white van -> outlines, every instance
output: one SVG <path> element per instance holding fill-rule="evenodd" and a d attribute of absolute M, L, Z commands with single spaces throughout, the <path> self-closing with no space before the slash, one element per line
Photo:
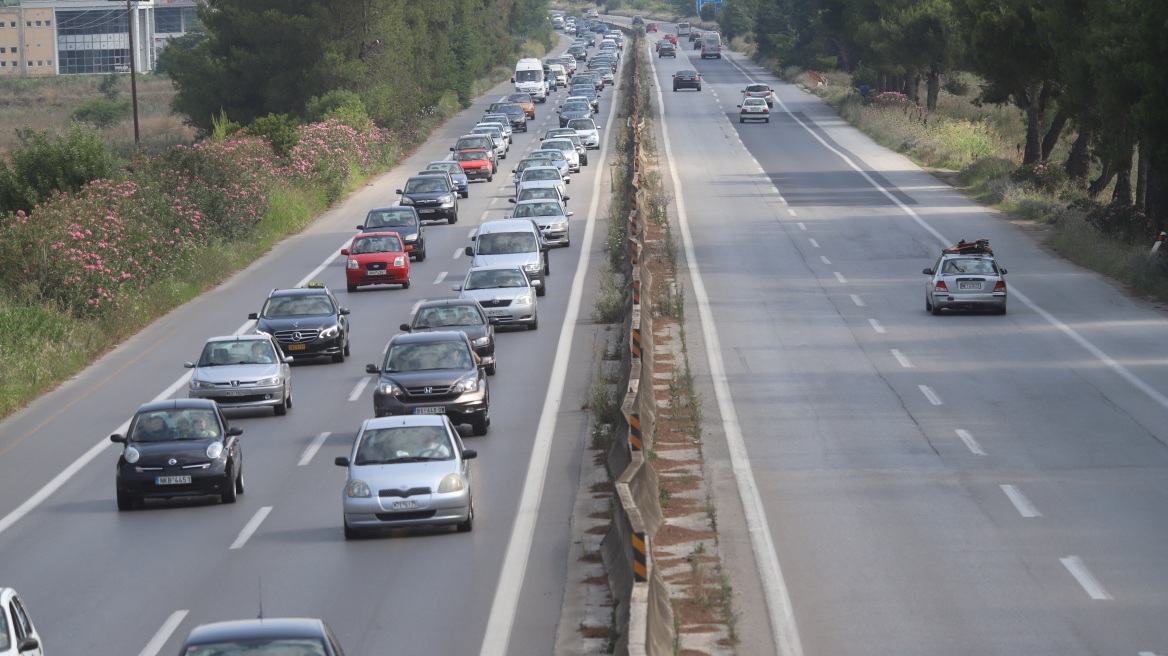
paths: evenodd
<path fill-rule="evenodd" d="M 721 59 L 721 44 L 720 35 L 715 32 L 704 32 L 701 38 L 701 59 L 712 58 L 716 58 Z"/>
<path fill-rule="evenodd" d="M 536 102 L 546 102 L 548 90 L 542 63 L 537 58 L 525 58 L 519 60 L 516 65 L 515 72 L 510 81 L 515 84 L 516 92 L 529 93 Z"/>

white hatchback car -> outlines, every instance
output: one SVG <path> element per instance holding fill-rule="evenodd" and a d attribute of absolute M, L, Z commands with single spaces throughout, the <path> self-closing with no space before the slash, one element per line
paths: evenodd
<path fill-rule="evenodd" d="M 10 588 L 0 588 L 0 656 L 44 656 L 41 640 L 23 604 L 14 590 Z"/>
<path fill-rule="evenodd" d="M 567 127 L 574 129 L 577 135 L 583 143 L 586 149 L 598 149 L 600 145 L 599 140 L 599 130 L 601 129 L 592 118 L 578 118 L 569 121 Z"/>

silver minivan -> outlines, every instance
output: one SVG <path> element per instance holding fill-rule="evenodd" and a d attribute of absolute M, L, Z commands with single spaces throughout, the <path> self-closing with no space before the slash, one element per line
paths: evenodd
<path fill-rule="evenodd" d="M 540 296 L 546 295 L 546 276 L 550 274 L 550 264 L 547 254 L 548 246 L 536 223 L 530 220 L 506 219 L 484 222 L 472 238 L 475 245 L 466 247 L 465 254 L 473 258 L 471 268 L 501 265 L 521 266 Z"/>
<path fill-rule="evenodd" d="M 721 50 L 721 40 L 719 34 L 715 32 L 704 32 L 701 38 L 701 59 L 712 58 L 722 59 Z"/>

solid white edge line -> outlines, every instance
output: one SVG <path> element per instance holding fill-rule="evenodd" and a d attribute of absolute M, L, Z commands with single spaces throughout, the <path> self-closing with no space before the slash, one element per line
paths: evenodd
<path fill-rule="evenodd" d="M 313 439 L 304 451 L 298 463 L 298 466 L 304 466 L 308 465 L 324 443 L 332 433 L 327 431 L 321 433 Z"/>
<path fill-rule="evenodd" d="M 927 385 L 918 385 L 918 388 L 930 403 L 935 406 L 939 406 L 943 404 L 938 395 Z"/>
<path fill-rule="evenodd" d="M 359 380 L 352 391 L 348 399 L 351 403 L 359 400 L 365 388 L 370 382 L 371 378 L 367 376 Z"/>
<path fill-rule="evenodd" d="M 242 548 L 256 531 L 271 511 L 273 506 L 264 506 L 258 510 L 243 528 L 236 539 L 229 548 L 235 550 Z"/>
<path fill-rule="evenodd" d="M 731 394 L 710 302 L 697 260 L 692 236 L 689 227 L 684 195 L 670 141 L 668 125 L 664 117 L 663 95 L 659 85 L 655 85 L 657 105 L 661 110 L 661 126 L 667 161 L 675 193 L 679 226 L 682 236 L 688 271 L 694 290 L 710 373 L 734 474 L 748 527 L 752 548 L 761 579 L 775 648 L 781 656 L 802 656 L 803 650 L 788 588 L 785 582 L 759 490 L 755 479 Z M 655 79 L 656 68 L 651 57 L 650 64 Z"/>
<path fill-rule="evenodd" d="M 903 368 L 913 368 L 913 364 L 912 364 L 910 359 L 900 351 L 897 349 L 891 349 L 892 354 Z"/>
<path fill-rule="evenodd" d="M 1015 485 L 1009 484 L 1003 484 L 999 486 L 1015 507 L 1022 517 L 1027 518 L 1041 517 L 1042 515 L 1033 504 Z"/>
<path fill-rule="evenodd" d="M 1093 600 L 1112 600 L 1113 598 L 1102 586 L 1100 583 L 1088 569 L 1080 557 L 1076 556 L 1060 557 L 1060 561 Z"/>
<path fill-rule="evenodd" d="M 189 613 L 189 610 L 177 610 L 168 617 L 159 629 L 139 654 L 139 656 L 157 656 L 178 627 Z"/>
<path fill-rule="evenodd" d="M 499 576 L 479 656 L 506 656 L 532 544 L 549 461 L 557 414 L 561 405 L 568 368 L 571 345 L 580 309 L 599 206 L 602 176 L 598 174 L 594 181 L 592 199 L 581 250 L 557 346 L 556 353 L 519 504 Z M 609 140 L 605 139 L 597 155 L 600 162 L 606 161 Z M 616 112 L 610 110 L 605 128 L 610 133 Z"/>
<path fill-rule="evenodd" d="M 982 447 L 972 436 L 969 432 L 963 429 L 956 429 L 955 431 L 958 436 L 971 452 L 975 455 L 986 456 L 987 454 Z"/>
<path fill-rule="evenodd" d="M 869 318 L 868 321 L 870 325 L 875 332 L 879 334 L 883 334 L 886 332 L 884 327 L 882 325 L 877 319 L 873 318 Z"/>

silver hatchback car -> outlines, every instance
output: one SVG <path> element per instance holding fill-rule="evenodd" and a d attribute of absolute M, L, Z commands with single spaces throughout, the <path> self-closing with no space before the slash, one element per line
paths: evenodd
<path fill-rule="evenodd" d="M 497 265 L 473 268 L 469 271 L 463 283 L 453 285 L 452 290 L 460 292 L 460 298 L 474 299 L 482 306 L 492 324 L 500 326 L 526 326 L 529 331 L 538 329 L 537 291 L 528 275 L 517 265 Z"/>
<path fill-rule="evenodd" d="M 471 532 L 474 518 L 472 472 L 469 461 L 478 455 L 474 450 L 465 449 L 456 429 L 445 415 L 405 415 L 364 420 L 348 457 L 336 457 L 335 465 L 347 468 L 348 476 L 342 495 L 344 535 L 346 539 L 358 538 L 364 530 L 432 525 L 455 525 L 459 532 Z"/>
<path fill-rule="evenodd" d="M 291 406 L 291 380 L 289 363 L 294 358 L 283 356 L 268 334 L 259 333 L 235 336 L 213 337 L 207 341 L 197 362 L 185 362 L 183 366 L 193 370 L 188 386 L 190 398 L 214 399 L 222 408 L 241 408 L 272 407 L 276 416 L 283 416 Z"/>
<path fill-rule="evenodd" d="M 944 249 L 934 266 L 923 270 L 923 274 L 930 276 L 925 286 L 925 309 L 935 315 L 940 314 L 942 310 L 989 310 L 999 314 L 1005 314 L 1007 310 L 1007 288 L 1004 278 L 1007 270 L 999 267 L 987 240 L 983 239 L 975 242 L 960 241 L 957 245 Z"/>

